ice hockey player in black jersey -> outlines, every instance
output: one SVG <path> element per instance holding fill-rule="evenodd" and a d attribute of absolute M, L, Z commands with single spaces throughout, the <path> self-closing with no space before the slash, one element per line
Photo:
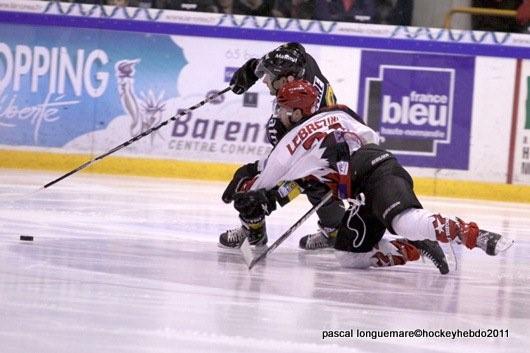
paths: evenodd
<path fill-rule="evenodd" d="M 453 219 L 424 209 L 414 193 L 412 178 L 391 153 L 373 143 L 375 131 L 352 118 L 354 113 L 345 106 L 317 111 L 316 93 L 311 84 L 302 79 L 285 84 L 278 92 L 279 118 L 287 132 L 277 144 L 263 164 L 262 169 L 245 192 L 234 194 L 234 205 L 243 219 L 250 219 L 270 214 L 276 207 L 276 192 L 271 192 L 279 182 L 304 178 L 314 179 L 329 186 L 334 192 L 335 198 L 349 201 L 351 206 L 345 214 L 339 227 L 335 244 L 337 258 L 343 266 L 359 268 L 399 265 L 418 258 L 422 248 L 435 241 L 446 243 L 454 241 L 471 249 L 478 247 L 490 255 L 497 255 L 510 247 L 514 243 L 499 234 L 481 229 L 473 222 L 465 222 L 459 218 Z M 386 230 L 410 240 L 389 241 L 382 237 Z"/>
<path fill-rule="evenodd" d="M 298 43 L 287 43 L 275 49 L 259 59 L 254 58 L 249 60 L 239 69 L 235 72 L 231 80 L 232 89 L 237 95 L 245 92 L 261 78 L 269 89 L 271 95 L 275 96 L 279 88 L 289 81 L 297 79 L 303 79 L 312 83 L 317 93 L 317 104 L 319 108 L 334 105 L 337 101 L 328 80 L 323 75 L 314 58 L 306 52 L 304 47 Z M 335 200 L 330 200 L 317 212 L 319 219 L 319 229 L 316 233 L 304 236 L 300 240 L 300 247 L 309 250 L 333 246 L 338 227 L 345 212 L 342 203 Z M 267 236 L 265 223 L 264 219 L 254 219 L 252 223 L 242 220 L 242 227 L 228 230 L 220 235 L 220 244 L 227 247 L 237 247 L 247 235 L 252 245 L 261 245 L 267 243 Z M 281 190 L 283 194 L 282 203 L 287 203 L 302 191 L 313 205 L 318 203 L 329 190 L 326 186 L 317 182 L 297 182 L 293 181 L 282 186 Z M 232 202 L 233 194 L 244 186 L 244 183 L 260 173 L 258 161 L 241 166 L 236 172 L 223 194 L 222 198 L 225 203 Z M 286 131 L 274 113 L 267 123 L 267 136 L 270 143 L 275 145 Z"/>

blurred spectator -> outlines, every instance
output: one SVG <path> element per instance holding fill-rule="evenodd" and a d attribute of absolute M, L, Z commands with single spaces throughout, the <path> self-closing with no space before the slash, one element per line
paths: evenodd
<path fill-rule="evenodd" d="M 237 5 L 236 5 L 239 10 L 242 14 L 253 16 L 271 16 L 271 12 L 273 5 L 274 0 L 239 0 Z"/>
<path fill-rule="evenodd" d="M 405 26 L 410 26 L 412 21 L 413 5 L 413 0 L 377 0 L 377 18 L 376 22 L 380 24 L 398 25 Z"/>
<path fill-rule="evenodd" d="M 472 18 L 472 30 L 505 32 L 525 32 L 526 30 L 525 26 L 518 24 L 516 20 L 512 18 L 489 16 L 484 16 L 474 15 Z M 520 12 L 521 14 L 520 18 L 523 19 L 523 14 L 528 5 L 523 4 L 523 0 L 472 0 L 473 7 L 475 7 L 516 10 L 522 7 Z"/>
<path fill-rule="evenodd" d="M 527 25 L 530 20 L 530 0 L 523 0 L 522 2 L 517 9 L 517 15 L 516 19 L 519 24 L 522 25 Z"/>
<path fill-rule="evenodd" d="M 314 18 L 318 20 L 350 22 L 354 22 L 375 23 L 377 18 L 376 5 L 375 1 L 371 0 L 315 0 L 315 13 Z"/>
<path fill-rule="evenodd" d="M 136 3 L 138 4 L 131 3 L 131 1 L 129 1 L 130 5 L 128 6 L 136 6 L 140 8 L 150 8 L 154 7 L 153 1 L 149 0 L 137 0 Z"/>
<path fill-rule="evenodd" d="M 229 14 L 242 14 L 242 11 L 236 6 L 235 1 L 238 1 L 236 0 L 216 0 L 214 1 L 216 8 L 216 12 L 220 13 Z"/>
<path fill-rule="evenodd" d="M 314 0 L 276 0 L 273 8 L 270 14 L 275 17 L 285 17 L 305 19 L 309 19 L 313 18 L 314 10 Z"/>
<path fill-rule="evenodd" d="M 122 7 L 129 6 L 129 1 L 127 0 L 107 0 L 107 5 L 117 6 Z"/>
<path fill-rule="evenodd" d="M 166 9 L 185 11 L 215 12 L 216 12 L 217 8 L 214 4 L 213 0 L 158 0 L 156 5 L 156 7 Z"/>

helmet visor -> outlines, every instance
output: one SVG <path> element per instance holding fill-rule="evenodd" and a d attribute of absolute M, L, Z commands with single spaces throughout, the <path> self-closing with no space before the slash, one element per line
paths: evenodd
<path fill-rule="evenodd" d="M 259 61 L 254 72 L 257 77 L 260 78 L 265 77 L 263 76 L 268 75 L 271 80 L 272 81 L 276 80 L 277 76 L 277 75 L 266 67 L 265 61 L 262 57 Z"/>

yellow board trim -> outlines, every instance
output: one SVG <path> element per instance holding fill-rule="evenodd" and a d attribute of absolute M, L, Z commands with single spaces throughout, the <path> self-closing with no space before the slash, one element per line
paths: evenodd
<path fill-rule="evenodd" d="M 210 180 L 229 181 L 238 166 L 233 164 L 198 162 L 181 161 L 109 156 L 85 169 L 81 172 L 142 176 L 178 178 L 201 180 Z M 491 200 L 497 201 L 530 203 L 530 186 L 522 185 L 510 185 L 506 184 L 427 178 L 414 178 L 415 190 L 418 195 Z M 76 168 L 92 158 L 92 156 L 79 154 L 65 154 L 42 152 L 0 150 L 0 168 L 45 170 L 67 172 Z"/>
<path fill-rule="evenodd" d="M 455 180 L 424 178 L 414 178 L 414 189 L 418 195 L 429 196 L 437 196 L 455 198 L 477 199 L 508 202 L 519 202 L 530 203 L 530 186 L 469 181 Z"/>
<path fill-rule="evenodd" d="M 85 173 L 117 174 L 122 175 L 157 177 L 179 178 L 207 180 L 230 180 L 238 165 L 231 164 L 162 160 L 155 160 L 151 159 L 109 156 L 95 163 L 80 172 Z M 0 150 L 0 168 L 46 170 L 52 171 L 67 172 L 76 168 L 93 158 L 94 156 L 79 154 L 62 154 L 56 153 Z"/>

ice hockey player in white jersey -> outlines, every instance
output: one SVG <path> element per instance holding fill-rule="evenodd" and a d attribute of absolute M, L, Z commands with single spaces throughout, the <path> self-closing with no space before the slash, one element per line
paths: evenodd
<path fill-rule="evenodd" d="M 335 245 L 337 257 L 342 266 L 360 268 L 399 265 L 418 259 L 421 247 L 429 246 L 429 241 L 454 242 L 462 244 L 471 249 L 478 247 L 490 255 L 496 255 L 510 247 L 514 243 L 499 234 L 480 229 L 475 222 L 465 222 L 459 218 L 452 219 L 424 209 L 414 193 L 412 178 L 391 153 L 376 145 L 378 137 L 373 130 L 352 118 L 353 112 L 344 106 L 316 112 L 314 87 L 306 81 L 298 80 L 284 85 L 278 92 L 279 117 L 288 131 L 278 143 L 260 168 L 261 172 L 245 192 L 237 193 L 234 197 L 234 206 L 245 220 L 270 214 L 276 207 L 277 191 L 271 192 L 279 182 L 303 178 L 314 179 L 326 184 L 334 191 L 334 197 L 349 201 L 351 205 L 339 228 Z M 388 241 L 382 237 L 386 230 L 410 240 L 400 240 Z M 435 263 L 442 273 L 448 273 L 443 269 Z"/>

